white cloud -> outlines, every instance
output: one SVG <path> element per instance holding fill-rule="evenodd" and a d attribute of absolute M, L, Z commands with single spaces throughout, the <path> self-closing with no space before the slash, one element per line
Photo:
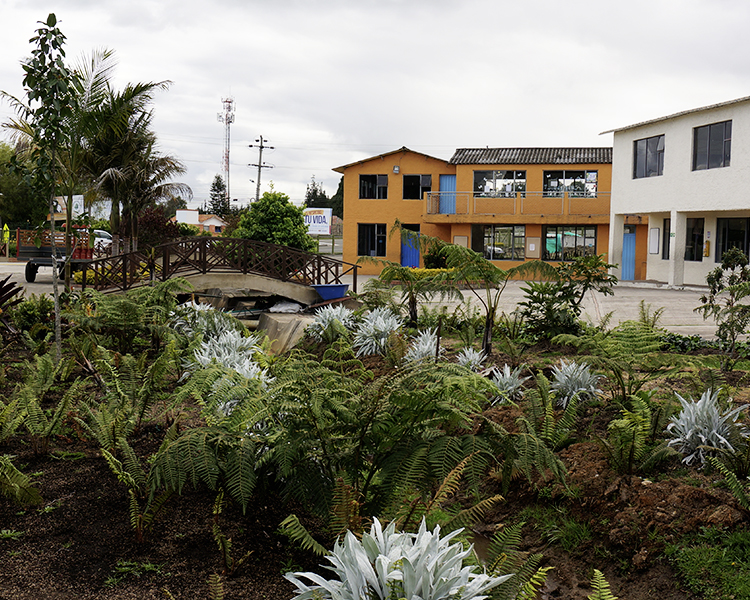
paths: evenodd
<path fill-rule="evenodd" d="M 750 5 L 743 0 L 634 0 L 618 3 L 589 0 L 466 1 L 428 0 L 226 0 L 220 4 L 203 0 L 67 0 L 58 4 L 39 0 L 0 0 L 2 55 L 0 59 L 0 88 L 20 95 L 22 73 L 18 62 L 32 50 L 28 42 L 38 21 L 54 10 L 68 39 L 69 58 L 99 47 L 114 48 L 120 61 L 115 82 L 172 80 L 171 89 L 155 97 L 155 123 L 162 150 L 183 159 L 189 170 L 184 179 L 193 187 L 197 199 L 205 198 L 222 158 L 224 131 L 217 119 L 223 96 L 236 99 L 236 119 L 231 130 L 231 188 L 233 197 L 248 199 L 255 195 L 255 171 L 246 165 L 257 162 L 257 150 L 248 148 L 261 133 L 275 149 L 262 157 L 275 168 L 264 170 L 262 178 L 299 201 L 313 173 L 329 193 L 335 192 L 339 177 L 331 168 L 403 146 L 448 159 L 456 147 L 482 146 L 609 145 L 612 137 L 597 135 L 603 130 L 750 94 L 744 76 L 750 69 L 746 32 L 750 23 Z M 0 121 L 12 115 L 9 105 L 0 105 Z"/>

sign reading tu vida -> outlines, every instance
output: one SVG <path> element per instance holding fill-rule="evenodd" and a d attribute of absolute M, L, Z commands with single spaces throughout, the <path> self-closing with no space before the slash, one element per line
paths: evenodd
<path fill-rule="evenodd" d="M 303 211 L 305 224 L 308 228 L 308 233 L 312 235 L 331 235 L 332 208 L 308 208 Z"/>

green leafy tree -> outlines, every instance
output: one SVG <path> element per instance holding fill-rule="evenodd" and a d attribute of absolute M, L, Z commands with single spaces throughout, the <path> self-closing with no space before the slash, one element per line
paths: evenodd
<path fill-rule="evenodd" d="M 224 217 L 229 214 L 230 201 L 227 195 L 226 185 L 221 175 L 217 174 L 214 179 L 211 185 L 210 191 L 209 212 L 223 218 Z"/>
<path fill-rule="evenodd" d="M 38 194 L 48 199 L 50 215 L 54 213 L 56 186 L 59 173 L 58 165 L 60 149 L 65 142 L 66 122 L 72 115 L 72 88 L 74 76 L 66 67 L 64 45 L 66 37 L 57 26 L 56 16 L 51 12 L 29 41 L 35 46 L 30 57 L 21 63 L 25 73 L 23 84 L 28 102 L 24 103 L 3 91 L 3 96 L 11 101 L 21 117 L 5 125 L 13 129 L 26 129 L 31 171 L 26 171 L 25 166 L 14 160 L 11 164 L 13 170 L 24 172 Z M 57 268 L 53 268 L 53 287 L 55 302 L 55 323 L 56 361 L 61 359 L 61 325 Z M 54 218 L 50 222 L 54 262 L 56 257 L 54 245 Z"/>
<path fill-rule="evenodd" d="M 750 268 L 748 268 L 748 258 L 739 248 L 731 248 L 723 254 L 721 265 L 712 270 L 705 278 L 710 291 L 701 297 L 702 304 L 694 310 L 700 312 L 705 319 L 712 317 L 717 324 L 716 334 L 725 352 L 722 361 L 722 370 L 731 371 L 738 358 L 737 347 L 738 338 L 746 332 L 750 323 L 750 305 L 743 301 L 750 295 Z"/>
<path fill-rule="evenodd" d="M 305 205 L 310 208 L 330 208 L 330 200 L 324 190 L 321 183 L 316 181 L 314 175 L 312 175 L 311 182 L 307 184 L 305 196 Z"/>
<path fill-rule="evenodd" d="M 334 215 L 342 219 L 344 214 L 344 206 L 343 201 L 344 195 L 343 186 L 344 180 L 343 175 L 340 180 L 336 191 L 330 199 L 330 205 L 332 209 Z"/>
<path fill-rule="evenodd" d="M 243 238 L 291 247 L 310 252 L 315 249 L 315 242 L 308 234 L 303 215 L 303 209 L 292 204 L 288 195 L 272 190 L 263 194 L 259 201 L 252 204 L 250 211 L 241 217 L 238 228 L 234 232 L 235 237 Z"/>
<path fill-rule="evenodd" d="M 16 156 L 16 151 L 6 143 L 0 141 L 0 218 L 2 225 L 8 224 L 11 229 L 18 227 L 29 229 L 45 220 L 48 209 L 45 200 L 34 194 L 29 182 L 17 171 L 11 171 L 10 164 L 12 157 L 15 161 L 24 160 Z"/>

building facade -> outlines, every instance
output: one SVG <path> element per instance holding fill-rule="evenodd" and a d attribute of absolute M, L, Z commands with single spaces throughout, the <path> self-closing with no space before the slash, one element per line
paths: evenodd
<path fill-rule="evenodd" d="M 344 261 L 355 262 L 363 255 L 380 257 L 409 266 L 420 266 L 420 257 L 397 236 L 389 236 L 396 219 L 409 229 L 437 237 L 445 241 L 470 247 L 505 269 L 531 259 L 565 261 L 581 255 L 606 253 L 609 245 L 609 225 L 612 148 L 504 148 L 458 149 L 450 160 L 446 161 L 402 148 L 396 151 L 333 169 L 344 175 Z M 365 264 L 363 273 L 379 273 L 378 265 Z"/>
<path fill-rule="evenodd" d="M 605 132 L 614 132 L 609 261 L 620 265 L 615 274 L 621 277 L 635 257 L 645 256 L 645 278 L 674 286 L 705 285 L 706 274 L 720 263 L 723 252 L 732 247 L 739 247 L 747 254 L 750 250 L 750 198 L 746 189 L 750 174 L 750 96 L 727 102 L 695 109 Z"/>

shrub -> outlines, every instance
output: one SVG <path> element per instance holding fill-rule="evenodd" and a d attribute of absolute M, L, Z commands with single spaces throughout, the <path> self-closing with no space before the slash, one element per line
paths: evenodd
<path fill-rule="evenodd" d="M 464 348 L 457 356 L 457 361 L 460 365 L 470 369 L 475 372 L 481 371 L 485 358 L 485 354 L 480 350 L 476 350 L 472 348 Z"/>
<path fill-rule="evenodd" d="M 749 405 L 743 405 L 732 410 L 722 410 L 719 404 L 719 391 L 708 389 L 703 393 L 698 401 L 683 398 L 680 394 L 676 395 L 682 406 L 682 410 L 678 415 L 671 417 L 667 430 L 673 438 L 667 444 L 675 448 L 684 455 L 683 462 L 689 465 L 697 459 L 701 464 L 705 463 L 709 453 L 715 450 L 735 451 L 736 440 L 738 436 L 747 437 L 747 433 L 736 424 L 739 414 Z"/>
<path fill-rule="evenodd" d="M 413 339 L 404 357 L 404 361 L 408 363 L 434 359 L 444 353 L 444 348 L 438 347 L 437 331 L 433 329 L 429 329 L 421 332 Z"/>
<path fill-rule="evenodd" d="M 314 573 L 289 573 L 284 576 L 297 587 L 298 593 L 294 600 L 333 598 L 340 600 L 402 598 L 429 600 L 479 600 L 486 597 L 484 593 L 509 579 L 513 575 L 492 576 L 475 573 L 472 566 L 463 566 L 463 560 L 471 554 L 472 548 L 465 550 L 460 542 L 450 543 L 462 530 L 457 530 L 441 538 L 439 525 L 430 533 L 423 519 L 417 534 L 396 531 L 393 522 L 384 531 L 378 519 L 374 519 L 370 532 L 363 534 L 361 541 L 348 531 L 342 545 L 337 541 L 333 551 L 327 558 L 333 566 L 328 568 L 340 579 L 326 579 Z M 304 577 L 315 585 L 309 586 L 299 579 Z"/>
<path fill-rule="evenodd" d="M 553 367 L 553 380 L 550 388 L 557 393 L 558 404 L 564 408 L 577 393 L 580 402 L 596 397 L 600 392 L 597 386 L 600 376 L 592 372 L 589 366 L 582 363 L 561 359 L 558 366 Z"/>
<path fill-rule="evenodd" d="M 318 309 L 315 314 L 315 320 L 306 328 L 306 334 L 318 342 L 324 341 L 329 344 L 346 334 L 355 328 L 356 324 L 355 312 L 341 305 L 335 306 L 328 306 Z"/>
<path fill-rule="evenodd" d="M 523 366 L 520 366 L 511 371 L 510 366 L 504 364 L 502 371 L 494 369 L 491 375 L 491 379 L 500 394 L 491 401 L 493 405 L 498 402 L 513 401 L 519 400 L 523 394 L 522 384 L 531 377 L 520 377 Z"/>
<path fill-rule="evenodd" d="M 48 326 L 54 319 L 54 301 L 49 295 L 43 294 L 38 295 L 33 294 L 16 306 L 12 313 L 13 320 L 17 328 L 24 331 L 30 331 L 35 325 Z"/>
<path fill-rule="evenodd" d="M 403 324 L 403 320 L 386 308 L 378 308 L 366 315 L 356 331 L 353 346 L 357 351 L 357 356 L 364 356 L 378 354 L 385 355 L 388 349 L 390 336 L 398 331 Z"/>

